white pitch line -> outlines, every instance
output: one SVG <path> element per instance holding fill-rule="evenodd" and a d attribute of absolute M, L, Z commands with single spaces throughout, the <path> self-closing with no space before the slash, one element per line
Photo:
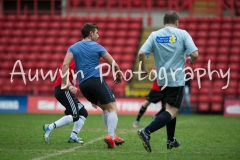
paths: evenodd
<path fill-rule="evenodd" d="M 41 160 L 45 158 L 49 158 L 50 157 L 60 155 L 64 153 L 67 153 L 72 152 L 79 148 L 83 147 L 89 144 L 95 143 L 95 142 L 103 139 L 105 137 L 100 137 L 95 139 L 94 139 L 86 143 L 84 143 L 84 145 L 77 146 L 70 149 L 62 150 L 55 152 L 57 153 L 50 154 L 37 158 L 31 159 L 34 160 Z"/>

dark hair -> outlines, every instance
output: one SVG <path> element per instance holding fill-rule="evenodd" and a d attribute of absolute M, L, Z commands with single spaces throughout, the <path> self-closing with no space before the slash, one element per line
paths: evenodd
<path fill-rule="evenodd" d="M 167 11 L 164 16 L 164 25 L 167 24 L 175 24 L 176 21 L 179 20 L 179 14 L 177 12 L 173 11 L 169 10 L 171 11 Z"/>
<path fill-rule="evenodd" d="M 81 33 L 83 37 L 84 38 L 88 37 L 90 33 L 90 31 L 95 32 L 95 29 L 98 29 L 98 26 L 96 24 L 90 23 L 85 23 L 81 29 Z"/>

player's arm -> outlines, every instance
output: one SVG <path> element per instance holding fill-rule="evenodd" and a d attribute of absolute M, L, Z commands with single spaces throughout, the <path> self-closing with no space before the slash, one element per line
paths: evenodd
<path fill-rule="evenodd" d="M 117 83 L 115 84 L 120 83 L 121 83 L 122 79 L 122 75 L 120 71 L 120 68 L 116 62 L 109 53 L 105 53 L 107 54 L 103 54 L 102 57 L 111 67 L 113 65 L 114 68 L 116 73 L 117 73 L 116 76 L 116 80 L 115 78 L 114 83 Z"/>
<path fill-rule="evenodd" d="M 190 55 L 188 58 L 189 63 L 192 64 L 197 60 L 198 56 L 198 51 L 197 50 L 195 51 L 191 54 Z"/>
<path fill-rule="evenodd" d="M 143 63 L 139 66 L 142 68 L 140 68 L 142 73 L 141 74 L 142 78 L 143 77 L 147 76 L 148 72 L 146 68 L 145 57 L 145 53 L 140 50 L 138 53 L 139 63 Z"/>
<path fill-rule="evenodd" d="M 191 36 L 190 36 L 188 32 L 185 31 L 185 37 L 186 35 L 185 39 L 185 43 L 186 53 L 190 56 L 186 59 L 188 60 L 190 64 L 192 64 L 197 60 L 198 56 L 199 55 L 198 50 L 193 41 Z"/>
<path fill-rule="evenodd" d="M 142 78 L 143 77 L 147 76 L 148 72 L 146 68 L 145 60 L 145 56 L 149 56 L 150 54 L 153 50 L 153 33 L 151 33 L 148 38 L 139 51 L 138 54 L 139 63 L 143 63 L 140 65 L 140 69 L 142 73 L 141 74 Z"/>
<path fill-rule="evenodd" d="M 70 52 L 68 52 L 65 57 L 64 62 L 63 60 L 62 73 L 63 77 L 62 75 L 62 80 L 61 89 L 65 90 L 69 90 L 69 88 L 71 85 L 69 81 L 69 72 L 68 70 L 71 63 L 73 59 L 73 54 Z"/>

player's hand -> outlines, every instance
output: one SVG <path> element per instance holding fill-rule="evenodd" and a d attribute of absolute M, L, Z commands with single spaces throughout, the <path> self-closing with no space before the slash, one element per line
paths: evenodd
<path fill-rule="evenodd" d="M 74 86 L 70 86 L 69 89 L 71 93 L 76 94 L 77 94 L 77 90 L 79 90 Z"/>
<path fill-rule="evenodd" d="M 114 81 L 115 84 L 118 84 L 122 82 L 122 75 L 119 71 L 116 76 L 116 79 Z"/>
<path fill-rule="evenodd" d="M 142 69 L 141 72 L 140 76 L 141 74 L 141 78 L 145 78 L 148 74 L 148 73 L 147 69 Z"/>
<path fill-rule="evenodd" d="M 69 89 L 69 85 L 63 84 L 61 84 L 61 90 L 68 91 Z"/>
<path fill-rule="evenodd" d="M 187 61 L 191 64 L 192 64 L 192 60 L 191 57 L 187 57 Z"/>
<path fill-rule="evenodd" d="M 96 110 L 98 106 L 92 103 L 91 102 L 93 108 L 94 107 Z"/>

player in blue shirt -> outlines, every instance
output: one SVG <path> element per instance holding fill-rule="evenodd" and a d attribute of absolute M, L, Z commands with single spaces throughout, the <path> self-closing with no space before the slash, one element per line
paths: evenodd
<path fill-rule="evenodd" d="M 100 72 L 98 67 L 101 56 L 109 65 L 114 65 L 115 72 L 120 70 L 118 65 L 104 47 L 96 42 L 99 38 L 98 31 L 98 26 L 94 24 L 90 23 L 85 23 L 81 29 L 83 40 L 73 44 L 68 50 L 65 58 L 63 64 L 62 70 L 63 76 L 68 70 L 69 65 L 73 59 L 75 60 L 76 68 L 77 75 L 79 83 L 79 87 L 84 97 L 94 105 L 92 106 L 99 106 L 103 110 L 103 114 L 104 122 L 108 130 L 108 134 L 105 138 L 105 142 L 108 144 L 108 148 L 115 148 L 115 144 L 120 144 L 124 143 L 124 140 L 116 136 L 115 132 L 117 125 L 118 120 L 116 103 L 115 98 L 112 92 L 109 88 L 105 81 L 101 81 L 101 77 Z M 69 90 L 66 75 L 62 80 L 62 90 Z M 115 79 L 112 81 L 116 84 L 121 83 L 122 79 L 122 76 L 120 72 L 118 72 Z"/>
<path fill-rule="evenodd" d="M 142 62 L 141 70 L 142 72 L 141 76 L 146 76 L 148 72 L 145 65 L 145 56 L 149 56 L 151 52 L 153 53 L 155 65 L 157 70 L 157 81 L 164 95 L 166 104 L 166 110 L 160 114 L 146 127 L 138 131 L 138 134 L 141 139 L 143 143 L 144 148 L 149 152 L 151 152 L 150 141 L 150 134 L 163 127 L 170 121 L 175 118 L 178 111 L 181 105 L 183 95 L 183 91 L 185 83 L 185 74 L 184 70 L 186 61 L 185 56 L 188 55 L 188 60 L 191 64 L 195 62 L 198 57 L 198 49 L 195 45 L 191 37 L 186 30 L 178 29 L 179 21 L 179 14 L 174 11 L 167 11 L 164 17 L 164 28 L 154 32 L 152 32 L 146 41 L 141 48 L 138 54 L 139 58 L 139 62 Z M 167 141 L 167 148 L 169 149 L 175 147 L 177 147 L 181 144 L 174 138 Z"/>

